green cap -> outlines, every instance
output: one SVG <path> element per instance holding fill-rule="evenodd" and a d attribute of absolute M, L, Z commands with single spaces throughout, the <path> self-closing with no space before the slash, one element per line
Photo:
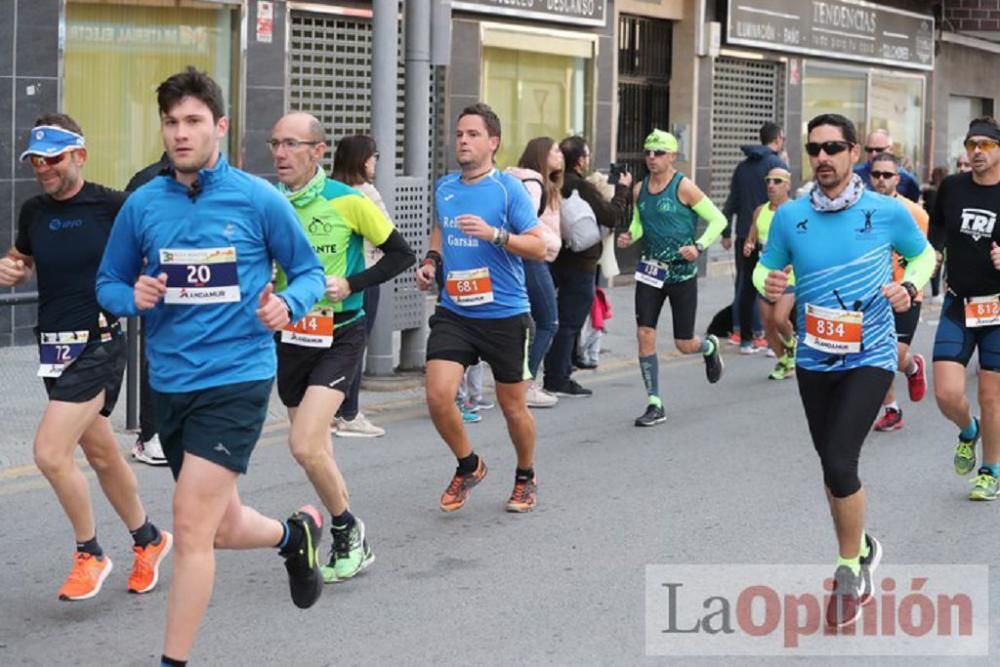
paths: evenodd
<path fill-rule="evenodd" d="M 678 148 L 678 144 L 676 138 L 671 134 L 663 130 L 655 129 L 645 138 L 644 145 L 644 149 L 663 150 L 670 152 L 677 152 Z"/>

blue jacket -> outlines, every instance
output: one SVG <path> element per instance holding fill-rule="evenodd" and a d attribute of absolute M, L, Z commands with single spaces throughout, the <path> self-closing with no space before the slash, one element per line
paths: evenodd
<path fill-rule="evenodd" d="M 900 166 L 899 169 L 900 178 L 897 187 L 897 192 L 902 195 L 915 202 L 919 202 L 921 194 L 919 185 L 913 174 L 904 168 Z M 874 190 L 870 177 L 871 167 L 871 163 L 866 161 L 854 168 L 854 172 L 860 176 L 864 182 L 868 190 Z"/>
<path fill-rule="evenodd" d="M 768 201 L 765 177 L 770 170 L 777 167 L 788 169 L 787 165 L 772 148 L 766 145 L 757 144 L 740 146 L 747 157 L 737 165 L 732 177 L 729 195 L 722 209 L 728 224 L 721 234 L 725 238 L 731 238 L 732 215 L 736 214 L 736 238 L 745 238 L 749 233 L 754 210 L 761 204 Z"/>
<path fill-rule="evenodd" d="M 267 182 L 230 166 L 221 155 L 215 168 L 198 172 L 198 191 L 191 190 L 170 175 L 157 176 L 130 196 L 117 216 L 97 276 L 97 300 L 107 310 L 119 316 L 144 315 L 151 386 L 159 392 L 178 393 L 273 377 L 276 369 L 273 335 L 256 317 L 260 294 L 272 279 L 272 262 L 276 260 L 289 278 L 289 285 L 280 295 L 292 310 L 292 321 L 302 318 L 325 291 L 324 271 L 287 199 Z M 235 270 L 229 280 L 238 283 L 239 301 L 192 305 L 159 303 L 151 310 L 139 311 L 134 303 L 134 284 L 140 273 L 153 276 L 162 273 L 161 250 L 235 248 Z M 211 269 L 222 275 L 222 267 Z"/>

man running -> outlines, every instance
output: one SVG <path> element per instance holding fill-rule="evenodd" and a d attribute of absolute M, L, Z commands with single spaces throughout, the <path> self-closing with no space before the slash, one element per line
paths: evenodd
<path fill-rule="evenodd" d="M 854 123 L 839 114 L 824 114 L 809 120 L 806 150 L 817 183 L 808 197 L 789 202 L 776 211 L 766 250 L 755 272 L 755 285 L 774 301 L 784 293 L 788 282 L 785 269 L 790 263 L 795 273 L 799 339 L 796 373 L 801 397 L 813 443 L 821 461 L 825 487 L 840 551 L 825 622 L 834 627 L 854 624 L 864 604 L 873 598 L 872 576 L 881 558 L 881 545 L 864 530 L 865 494 L 857 473 L 860 450 L 898 365 L 892 311 L 905 312 L 934 269 L 934 253 L 912 218 L 899 203 L 867 190 L 862 180 L 850 168 L 860 153 Z M 908 262 L 902 283 L 892 281 L 892 249 L 900 253 Z"/>
<path fill-rule="evenodd" d="M 726 224 L 725 217 L 694 183 L 674 168 L 678 145 L 674 136 L 662 130 L 653 130 L 646 138 L 644 144 L 645 161 L 649 176 L 635 186 L 633 199 L 637 202 L 629 231 L 619 236 L 617 244 L 621 249 L 641 240 L 641 259 L 636 271 L 635 298 L 639 363 L 648 398 L 646 412 L 635 420 L 635 426 L 648 427 L 667 421 L 659 391 L 658 357 L 656 351 L 656 326 L 665 300 L 669 299 L 672 316 L 675 347 L 683 354 L 701 353 L 704 358 L 707 377 L 710 383 L 718 382 L 724 369 L 717 337 L 710 334 L 703 339 L 694 335 L 697 304 L 697 259 L 720 235 Z M 708 222 L 707 228 L 696 241 L 696 234 L 699 216 Z"/>
<path fill-rule="evenodd" d="M 955 472 L 964 476 L 976 469 L 976 444 L 982 438 L 982 459 L 969 496 L 971 500 L 995 500 L 998 494 L 998 466 L 1000 462 L 1000 246 L 1000 229 L 996 224 L 1000 208 L 1000 126 L 991 116 L 972 120 L 964 142 L 973 170 L 947 177 L 941 182 L 931 219 L 935 245 L 944 251 L 948 284 L 935 341 L 933 355 L 935 394 L 940 411 L 960 429 L 954 460 Z M 980 418 L 973 417 L 966 395 L 966 367 L 978 347 L 978 387 Z"/>
<path fill-rule="evenodd" d="M 113 567 L 98 541 L 88 482 L 73 457 L 78 442 L 105 495 L 134 538 L 134 563 L 127 587 L 131 593 L 148 593 L 157 585 L 159 568 L 172 546 L 172 534 L 156 528 L 148 519 L 139 496 L 135 474 L 122 457 L 109 419 L 117 400 L 126 363 L 125 341 L 116 318 L 98 305 L 94 292 L 94 280 L 115 218 L 126 195 L 84 180 L 82 172 L 88 154 L 80 126 L 66 114 L 47 114 L 37 119 L 21 159 L 28 159 L 43 193 L 26 201 L 20 210 L 14 247 L 0 261 L 0 286 L 22 285 L 36 272 L 39 296 L 38 317 L 39 369 L 49 400 L 36 432 L 33 448 L 34 461 L 52 487 L 69 520 L 77 542 L 73 568 L 57 594 L 60 600 L 83 600 L 97 596 Z"/>
<path fill-rule="evenodd" d="M 313 115 L 296 111 L 280 118 L 273 128 L 269 144 L 279 181 L 279 189 L 293 205 L 301 225 L 323 265 L 326 276 L 326 294 L 302 320 L 287 325 L 280 333 L 278 347 L 278 392 L 291 420 L 289 441 L 292 452 L 331 515 L 332 550 L 329 563 L 321 569 L 326 583 L 352 578 L 375 559 L 367 540 L 364 523 L 349 511 L 347 486 L 333 456 L 329 426 L 361 366 L 366 341 L 363 290 L 389 280 L 416 262 L 412 251 L 402 236 L 371 200 L 347 184 L 328 178 L 321 164 L 327 149 L 324 129 Z M 383 254 L 371 268 L 365 269 L 364 240 L 379 248 Z M 274 287 L 280 292 L 288 283 L 285 272 L 279 269 Z"/>
<path fill-rule="evenodd" d="M 163 665 L 186 664 L 210 600 L 215 570 L 214 548 L 246 549 L 276 547 L 285 559 L 293 602 L 303 609 L 313 605 L 323 590 L 317 555 L 323 516 L 308 505 L 283 522 L 268 518 L 241 503 L 236 480 L 244 473 L 266 417 L 276 364 L 272 333 L 304 316 L 326 288 L 322 268 L 288 202 L 268 183 L 230 166 L 219 148 L 228 128 L 221 89 L 208 75 L 190 68 L 163 81 L 157 89 L 163 141 L 174 171 L 155 178 L 130 196 L 116 219 L 97 280 L 97 300 L 112 313 L 146 317 L 148 360 L 161 444 L 177 483 L 173 500 L 176 560 L 168 601 Z M 290 283 L 279 295 L 272 292 L 272 261 L 284 269 Z"/>
<path fill-rule="evenodd" d="M 541 261 L 545 255 L 545 244 L 533 204 L 519 180 L 494 168 L 494 157 L 501 140 L 501 122 L 489 105 L 478 103 L 465 108 L 458 118 L 456 132 L 456 158 L 462 172 L 446 175 L 437 181 L 435 196 L 437 219 L 430 236 L 429 251 L 415 274 L 418 288 L 426 290 L 437 284 L 436 275 L 440 270 L 444 281 L 439 304 L 431 319 L 427 350 L 426 395 L 433 424 L 459 461 L 455 475 L 440 499 L 440 508 L 447 513 L 463 507 L 472 489 L 487 475 L 486 465 L 471 447 L 455 397 L 466 368 L 483 360 L 490 365 L 496 384 L 496 393 L 517 457 L 514 489 L 506 505 L 507 512 L 528 512 L 536 506 L 536 483 L 534 471 L 535 423 L 525 399 L 531 376 L 527 368 L 527 349 L 532 325 L 521 257 Z"/>
<path fill-rule="evenodd" d="M 921 402 L 926 392 L 925 360 L 921 354 L 910 354 L 910 348 L 919 322 L 922 294 L 918 292 L 909 310 L 904 312 L 894 312 L 898 354 L 898 370 L 907 377 L 909 398 L 913 402 Z M 896 189 L 900 179 L 900 167 L 898 159 L 890 153 L 883 153 L 873 157 L 870 171 L 871 185 L 876 192 L 895 199 L 905 207 L 926 237 L 928 230 L 928 214 L 922 207 L 905 197 L 900 196 Z M 884 415 L 872 428 L 880 432 L 899 430 L 903 427 L 902 412 L 895 398 L 894 383 L 891 383 L 883 401 Z M 901 283 L 905 268 L 898 253 L 893 254 L 893 280 Z"/>
<path fill-rule="evenodd" d="M 781 380 L 794 376 L 796 341 L 790 317 L 795 305 L 794 284 L 794 274 L 790 273 L 786 292 L 775 302 L 771 302 L 764 294 L 759 294 L 759 306 L 769 346 L 777 359 L 776 365 L 768 375 L 768 379 Z M 791 176 L 789 171 L 781 167 L 776 167 L 768 172 L 765 178 L 768 201 L 757 208 L 753 214 L 753 220 L 743 248 L 743 253 L 748 256 L 755 251 L 763 252 L 766 247 L 774 215 L 777 209 L 789 201 L 790 184 Z"/>

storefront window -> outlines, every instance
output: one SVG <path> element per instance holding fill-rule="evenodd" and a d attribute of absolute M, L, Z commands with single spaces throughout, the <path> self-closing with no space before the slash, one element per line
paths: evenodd
<path fill-rule="evenodd" d="M 497 164 L 501 167 L 515 165 L 529 139 L 547 135 L 558 141 L 567 136 L 577 134 L 588 136 L 591 125 L 591 75 L 592 59 L 585 57 L 491 47 L 484 47 L 483 54 L 484 99 L 499 115 L 503 130 L 503 140 L 497 156 Z"/>
<path fill-rule="evenodd" d="M 863 134 L 865 123 L 867 76 L 864 71 L 853 68 L 836 68 L 808 63 L 803 88 L 803 117 L 802 136 L 806 136 L 808 120 L 818 115 L 829 113 L 840 114 L 851 120 L 857 126 L 859 134 Z M 802 160 L 803 180 L 809 180 L 813 177 L 808 157 L 804 148 L 806 141 L 802 140 Z"/>
<path fill-rule="evenodd" d="M 66 4 L 62 109 L 79 122 L 85 133 L 88 147 L 87 178 L 111 187 L 123 188 L 133 173 L 158 159 L 162 152 L 155 88 L 162 80 L 190 65 L 207 72 L 219 83 L 225 93 L 230 116 L 234 116 L 233 72 L 234 22 L 239 14 L 222 4 L 186 0 L 170 7 L 154 6 L 147 2 L 104 4 L 72 0 Z"/>
<path fill-rule="evenodd" d="M 894 154 L 902 160 L 905 166 L 919 176 L 922 169 L 923 151 L 924 77 L 847 67 L 839 67 L 808 62 L 803 87 L 803 136 L 809 119 L 822 113 L 838 113 L 853 121 L 857 129 L 859 142 L 864 143 L 869 132 L 875 129 L 887 129 L 892 138 Z M 812 178 L 809 162 L 803 147 L 802 162 L 804 179 Z M 863 152 L 860 159 L 867 159 Z"/>
<path fill-rule="evenodd" d="M 873 73 L 871 77 L 869 123 L 868 130 L 887 129 L 893 141 L 893 153 L 903 161 L 903 165 L 917 176 L 918 181 L 921 181 L 920 168 L 923 158 L 923 77 L 919 77 Z"/>

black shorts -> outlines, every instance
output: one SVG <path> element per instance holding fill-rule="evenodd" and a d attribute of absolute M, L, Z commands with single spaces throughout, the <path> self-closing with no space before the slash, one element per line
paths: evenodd
<path fill-rule="evenodd" d="M 277 381 L 279 398 L 286 407 L 298 407 L 308 387 L 315 385 L 338 390 L 346 394 L 360 368 L 360 363 L 366 346 L 365 319 L 361 318 L 342 328 L 335 328 L 332 346 L 328 348 L 308 347 L 278 342 L 277 347 Z"/>
<path fill-rule="evenodd" d="M 185 453 L 191 453 L 240 474 L 246 473 L 250 457 L 266 420 L 273 379 L 267 379 L 219 386 L 190 392 L 170 393 L 153 392 L 158 433 L 166 457 L 175 478 L 179 476 Z"/>
<path fill-rule="evenodd" d="M 1000 325 L 968 328 L 965 324 L 964 299 L 953 295 L 949 292 L 945 297 L 936 334 L 933 351 L 933 361 L 953 361 L 967 367 L 974 351 L 978 349 L 979 365 L 981 370 L 1000 372 Z"/>
<path fill-rule="evenodd" d="M 673 337 L 677 340 L 693 340 L 697 305 L 697 277 L 679 283 L 665 284 L 659 289 L 638 281 L 635 286 L 635 307 L 637 326 L 656 329 L 664 301 L 669 298 L 673 324 Z"/>
<path fill-rule="evenodd" d="M 907 345 L 911 345 L 919 322 L 921 306 L 921 302 L 914 301 L 909 311 L 903 312 L 894 312 L 895 329 L 898 342 Z"/>
<path fill-rule="evenodd" d="M 454 361 L 468 367 L 484 360 L 490 365 L 495 381 L 499 383 L 515 383 L 532 378 L 527 366 L 527 351 L 533 322 L 527 313 L 511 317 L 494 319 L 463 317 L 439 306 L 429 320 L 430 330 L 427 346 L 426 359 Z"/>
<path fill-rule="evenodd" d="M 104 391 L 104 405 L 100 412 L 102 416 L 108 417 L 112 414 L 119 395 L 127 362 L 127 349 L 124 335 L 117 331 L 110 342 L 90 342 L 73 363 L 68 366 L 59 378 L 43 378 L 45 387 L 49 400 L 73 403 L 84 403 L 93 399 Z"/>

